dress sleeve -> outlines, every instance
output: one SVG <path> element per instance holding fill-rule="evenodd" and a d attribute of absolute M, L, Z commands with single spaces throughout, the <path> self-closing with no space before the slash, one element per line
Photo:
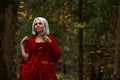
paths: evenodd
<path fill-rule="evenodd" d="M 53 36 L 49 36 L 49 37 L 52 41 L 53 42 L 49 43 L 49 45 L 54 55 L 54 59 L 57 61 L 61 55 L 61 51 L 57 44 L 57 43 L 54 37 Z"/>
<path fill-rule="evenodd" d="M 26 41 L 25 47 L 25 51 L 26 53 L 30 53 L 30 45 L 29 41 Z"/>

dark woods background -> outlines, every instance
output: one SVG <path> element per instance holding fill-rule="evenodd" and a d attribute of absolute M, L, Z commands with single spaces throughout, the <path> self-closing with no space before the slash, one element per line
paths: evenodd
<path fill-rule="evenodd" d="M 51 34 L 54 35 L 62 51 L 62 56 L 59 61 L 56 69 L 56 73 L 58 78 L 58 80 L 120 80 L 120 45 L 120 35 L 119 37 L 120 31 L 120 1 L 118 0 L 0 0 L 0 80 L 17 80 L 19 72 L 19 64 L 21 57 L 20 48 L 20 44 L 19 44 L 22 37 L 26 35 L 31 35 L 31 28 L 32 22 L 35 17 L 40 16 L 45 17 L 48 21 L 50 26 Z"/>

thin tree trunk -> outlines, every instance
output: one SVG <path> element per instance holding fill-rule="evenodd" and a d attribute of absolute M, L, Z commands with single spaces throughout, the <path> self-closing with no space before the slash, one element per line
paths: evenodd
<path fill-rule="evenodd" d="M 79 28 L 79 80 L 83 80 L 83 48 L 82 44 L 83 40 L 83 28 Z M 83 23 L 83 16 L 82 18 L 83 14 L 83 10 L 82 12 L 83 8 L 82 10 L 83 4 L 83 0 L 79 0 L 79 17 L 78 21 L 79 23 Z"/>
<path fill-rule="evenodd" d="M 118 13 L 117 25 L 116 36 L 116 41 L 115 46 L 116 44 L 115 53 L 115 63 L 114 72 L 114 76 L 113 80 L 120 80 L 120 35 L 119 37 L 120 33 L 120 2 L 119 0 Z"/>
<path fill-rule="evenodd" d="M 89 68 L 90 68 L 90 80 L 97 80 L 97 76 L 95 70 L 94 63 L 92 63 Z"/>

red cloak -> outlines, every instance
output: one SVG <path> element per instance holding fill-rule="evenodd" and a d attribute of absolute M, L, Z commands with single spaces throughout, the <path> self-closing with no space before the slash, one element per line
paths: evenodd
<path fill-rule="evenodd" d="M 59 58 L 61 54 L 61 52 L 53 36 L 47 36 L 53 41 L 50 43 L 46 42 L 36 43 L 35 40 L 35 36 L 30 36 L 28 39 L 28 40 L 25 47 L 25 52 L 30 54 L 29 55 L 29 56 L 28 60 L 21 59 L 23 60 L 20 63 L 20 67 L 19 80 L 57 80 L 57 78 L 55 72 L 55 68 Z"/>

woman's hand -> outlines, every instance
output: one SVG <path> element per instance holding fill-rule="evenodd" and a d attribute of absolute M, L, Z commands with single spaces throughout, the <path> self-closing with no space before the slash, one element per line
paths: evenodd
<path fill-rule="evenodd" d="M 52 41 L 48 36 L 44 36 L 45 41 L 49 43 L 53 42 Z"/>
<path fill-rule="evenodd" d="M 20 45 L 24 45 L 25 41 L 29 40 L 28 39 L 28 36 L 27 36 L 23 37 L 23 38 L 20 43 L 22 44 Z"/>

